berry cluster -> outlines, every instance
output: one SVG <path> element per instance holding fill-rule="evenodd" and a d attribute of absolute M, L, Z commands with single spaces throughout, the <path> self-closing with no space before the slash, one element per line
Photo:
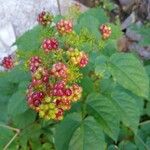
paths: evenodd
<path fill-rule="evenodd" d="M 102 35 L 102 37 L 104 40 L 109 38 L 112 32 L 111 29 L 112 28 L 108 26 L 103 24 L 103 25 L 100 26 L 100 31 Z"/>
<path fill-rule="evenodd" d="M 60 46 L 56 38 L 50 37 L 43 40 L 41 47 L 44 52 L 41 56 L 33 56 L 29 59 L 28 63 L 29 71 L 30 69 L 32 79 L 27 91 L 27 101 L 28 105 L 38 113 L 40 117 L 49 120 L 59 120 L 63 119 L 64 112 L 70 109 L 73 102 L 77 101 L 81 98 L 82 94 L 82 88 L 77 83 L 81 77 L 80 68 L 85 67 L 88 62 L 88 57 L 86 53 L 77 49 L 70 48 L 69 50 L 64 50 L 59 47 Z M 62 35 L 72 32 L 73 28 L 72 21 L 62 20 L 55 25 L 59 33 Z M 45 12 L 39 17 L 45 16 Z M 41 20 L 44 25 L 44 22 L 41 18 Z"/>
<path fill-rule="evenodd" d="M 42 47 L 45 52 L 48 53 L 52 51 L 53 50 L 57 50 L 58 49 L 58 45 L 59 45 L 57 40 L 54 38 L 47 38 L 46 40 L 45 38 L 42 44 Z"/>
<path fill-rule="evenodd" d="M 59 21 L 56 25 L 57 30 L 60 34 L 64 35 L 69 33 L 73 31 L 73 25 L 72 21 L 68 20 L 63 20 L 63 19 Z"/>
<path fill-rule="evenodd" d="M 86 53 L 82 51 L 80 51 L 77 49 L 70 48 L 67 53 L 67 54 L 70 59 L 71 63 L 73 63 L 73 64 L 78 66 L 82 68 L 85 67 L 88 63 L 88 57 Z"/>
<path fill-rule="evenodd" d="M 12 57 L 13 56 L 7 56 L 9 57 L 4 57 L 2 61 L 2 66 L 6 69 L 12 69 L 14 66 L 14 61 Z"/>
<path fill-rule="evenodd" d="M 33 109 L 38 112 L 40 117 L 50 120 L 49 119 L 59 120 L 63 119 L 64 112 L 65 110 L 69 110 L 71 107 L 71 103 L 74 102 L 78 101 L 81 97 L 82 93 L 82 89 L 78 84 L 74 83 L 71 85 L 66 82 L 62 76 L 59 79 L 58 76 L 54 74 L 54 78 L 51 74 L 51 68 L 50 71 L 49 71 L 41 67 L 40 67 L 33 73 L 32 71 L 32 81 L 28 88 L 27 93 L 27 99 L 29 106 Z"/>
<path fill-rule="evenodd" d="M 49 24 L 52 22 L 53 17 L 49 12 L 43 11 L 38 15 L 37 20 L 39 23 L 40 24 L 44 26 L 45 26 Z"/>

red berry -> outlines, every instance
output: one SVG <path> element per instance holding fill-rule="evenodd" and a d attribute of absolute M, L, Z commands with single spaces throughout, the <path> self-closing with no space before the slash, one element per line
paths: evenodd
<path fill-rule="evenodd" d="M 32 107 L 37 107 L 42 103 L 40 102 L 44 99 L 45 95 L 43 92 L 33 92 L 28 98 L 28 102 L 31 107 L 34 106 Z"/>
<path fill-rule="evenodd" d="M 66 85 L 65 81 L 62 80 L 62 81 L 57 82 L 54 86 L 55 89 L 64 89 L 65 85 Z"/>
<path fill-rule="evenodd" d="M 72 95 L 72 91 L 69 87 L 68 89 L 65 89 L 65 95 L 67 96 L 71 96 Z"/>
<path fill-rule="evenodd" d="M 47 53 L 52 51 L 53 50 L 57 50 L 58 48 L 58 41 L 54 38 L 48 38 L 43 41 L 42 46 L 43 50 Z"/>
<path fill-rule="evenodd" d="M 41 58 L 37 56 L 35 56 L 31 57 L 31 59 L 29 61 L 29 67 L 31 72 L 35 72 L 39 67 L 42 63 L 42 62 Z"/>
<path fill-rule="evenodd" d="M 64 91 L 61 89 L 54 89 L 53 92 L 53 96 L 64 96 Z"/>
<path fill-rule="evenodd" d="M 73 31 L 73 26 L 72 21 L 68 20 L 63 20 L 63 19 L 59 21 L 56 26 L 57 30 L 60 34 L 65 34 L 69 33 Z"/>
<path fill-rule="evenodd" d="M 39 23 L 40 24 L 45 26 L 51 23 L 53 18 L 53 17 L 49 12 L 43 11 L 38 15 L 37 20 Z"/>
<path fill-rule="evenodd" d="M 104 40 L 109 38 L 112 32 L 111 29 L 112 28 L 108 26 L 104 24 L 100 26 L 100 31 L 102 35 L 102 37 Z"/>
<path fill-rule="evenodd" d="M 11 56 L 7 56 L 9 57 L 4 57 L 2 61 L 2 66 L 6 69 L 12 69 L 14 66 L 14 62 Z"/>
<path fill-rule="evenodd" d="M 42 80 L 45 84 L 46 83 L 49 81 L 49 77 L 50 76 L 47 75 L 43 76 Z"/>

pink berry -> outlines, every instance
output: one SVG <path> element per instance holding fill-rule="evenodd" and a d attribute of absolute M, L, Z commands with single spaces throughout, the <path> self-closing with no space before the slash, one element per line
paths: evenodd
<path fill-rule="evenodd" d="M 52 51 L 53 50 L 57 50 L 58 49 L 58 45 L 59 45 L 57 40 L 54 38 L 48 38 L 43 41 L 42 46 L 43 50 L 47 53 Z"/>

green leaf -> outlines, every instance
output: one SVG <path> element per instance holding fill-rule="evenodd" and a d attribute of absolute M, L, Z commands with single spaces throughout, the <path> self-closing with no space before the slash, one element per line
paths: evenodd
<path fill-rule="evenodd" d="M 14 123 L 15 126 L 16 124 L 17 128 L 24 128 L 28 125 L 34 122 L 36 118 L 36 113 L 33 111 L 29 109 L 30 110 L 28 110 L 21 114 L 14 116 L 12 119 Z"/>
<path fill-rule="evenodd" d="M 113 40 L 119 39 L 122 35 L 123 33 L 122 32 L 121 25 L 119 24 L 109 24 L 110 28 L 111 26 L 112 33 L 110 37 L 110 39 L 115 39 Z"/>
<path fill-rule="evenodd" d="M 85 119 L 74 133 L 74 134 L 70 142 L 69 146 L 69 150 L 104 150 L 106 145 L 105 144 L 104 136 L 103 132 L 99 126 L 99 124 L 95 121 L 93 117 L 89 117 Z"/>
<path fill-rule="evenodd" d="M 5 148 L 3 147 L 7 145 L 6 144 L 11 140 L 11 138 L 15 135 L 12 130 L 6 129 L 8 128 L 2 127 L 0 126 L 0 149 L 1 149 Z M 0 124 L 1 125 L 1 122 Z"/>
<path fill-rule="evenodd" d="M 78 33 L 80 33 L 81 30 L 87 28 L 89 32 L 90 32 L 92 36 L 96 37 L 96 39 L 100 39 L 100 35 L 101 37 L 99 30 L 99 21 L 94 17 L 90 15 L 85 15 L 82 19 L 81 17 L 78 23 L 75 28 Z"/>
<path fill-rule="evenodd" d="M 94 8 L 90 9 L 84 13 L 80 15 L 79 19 L 78 17 L 78 22 L 80 22 L 80 19 L 84 18 L 85 16 L 89 16 L 89 15 L 94 17 L 95 19 L 96 17 L 99 22 L 99 25 L 103 24 L 107 22 L 108 22 L 108 17 L 106 15 L 105 11 L 99 7 L 98 8 Z"/>
<path fill-rule="evenodd" d="M 108 58 L 106 56 L 102 55 L 101 55 L 96 58 L 95 59 L 95 71 L 96 75 L 100 75 L 98 76 L 106 78 L 110 77 L 110 74 L 107 68 L 107 62 Z"/>
<path fill-rule="evenodd" d="M 97 122 L 91 117 L 89 117 L 82 121 L 81 116 L 80 114 L 74 113 L 69 115 L 57 126 L 56 131 L 55 141 L 56 149 L 59 150 L 92 150 L 103 150 L 105 147 L 104 136 L 102 131 Z"/>
<path fill-rule="evenodd" d="M 116 39 L 114 40 L 115 39 L 111 40 L 109 39 L 107 42 L 107 43 L 104 48 L 102 52 L 103 54 L 107 56 L 111 56 L 113 54 L 117 51 L 117 40 Z"/>
<path fill-rule="evenodd" d="M 87 93 L 88 94 L 90 92 L 94 91 L 94 85 L 92 79 L 88 77 L 84 77 L 81 81 L 81 85 L 83 89 L 83 91 Z"/>
<path fill-rule="evenodd" d="M 122 89 L 118 89 L 118 88 L 114 90 L 111 95 L 112 101 L 114 105 L 115 105 L 117 110 L 119 110 L 119 114 L 121 119 L 125 125 L 129 127 L 133 130 L 135 134 L 137 133 L 138 125 L 139 125 L 140 113 L 140 107 L 144 107 L 143 106 L 139 106 L 138 101 L 141 101 L 141 99 L 140 99 L 132 94 L 133 93 L 130 93 Z"/>
<path fill-rule="evenodd" d="M 10 116 L 14 116 L 18 114 L 24 113 L 28 108 L 27 103 L 25 98 L 26 96 L 25 97 L 25 92 L 21 91 L 17 91 L 19 92 L 14 93 L 10 99 L 8 105 L 8 113 Z"/>
<path fill-rule="evenodd" d="M 16 43 L 18 47 L 19 50 L 27 50 L 25 51 L 30 50 L 36 50 L 40 48 L 41 44 L 41 35 L 43 27 L 39 25 L 37 26 L 23 34 L 22 36 L 17 39 Z"/>
<path fill-rule="evenodd" d="M 19 65 L 20 66 L 17 66 L 13 69 L 11 70 L 7 76 L 9 82 L 16 83 L 18 83 L 24 81 L 29 81 L 30 79 L 30 77 L 29 72 L 28 72 L 24 70 L 23 71 L 23 66 Z"/>
<path fill-rule="evenodd" d="M 73 134 L 78 127 L 80 126 L 81 120 L 81 116 L 79 114 L 75 113 L 74 113 L 72 114 L 71 114 L 66 117 L 65 118 L 58 126 L 56 129 L 55 141 L 56 149 L 59 150 L 68 150 L 69 147 L 69 143 Z"/>
<path fill-rule="evenodd" d="M 119 129 L 119 125 L 118 112 L 112 103 L 110 99 L 101 95 L 97 94 L 91 94 L 87 99 L 86 103 L 87 105 L 87 109 L 88 113 L 95 117 L 95 118 L 99 123 L 101 127 L 112 139 L 117 140 Z"/>
<path fill-rule="evenodd" d="M 112 55 L 110 59 L 110 63 L 109 64 L 110 70 L 115 80 L 121 85 L 125 88 L 129 90 L 135 94 L 142 97 L 147 98 L 148 98 L 149 94 L 149 79 L 143 66 L 141 63 L 133 54 L 118 53 L 113 55 Z"/>
<path fill-rule="evenodd" d="M 135 144 L 129 141 L 122 141 L 119 145 L 119 150 L 137 150 L 137 148 Z"/>

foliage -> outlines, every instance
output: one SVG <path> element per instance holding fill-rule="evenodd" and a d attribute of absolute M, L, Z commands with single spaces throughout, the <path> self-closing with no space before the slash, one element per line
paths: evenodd
<path fill-rule="evenodd" d="M 25 150 L 29 149 L 38 150 L 106 150 L 104 149 L 112 150 L 116 149 L 127 150 L 133 149 L 148 150 L 150 146 L 150 123 L 148 119 L 150 114 L 149 109 L 150 108 L 149 87 L 150 68 L 147 64 L 146 68 L 139 58 L 133 54 L 118 53 L 116 44 L 117 40 L 122 34 L 119 23 L 113 24 L 108 22 L 109 19 L 101 8 L 93 8 L 79 16 L 74 27 L 74 32 L 70 34 L 63 36 L 55 34 L 56 30 L 55 27 L 51 26 L 43 27 L 38 25 L 17 39 L 16 43 L 18 47 L 18 52 L 20 60 L 20 64 L 11 70 L 1 74 L 0 79 L 0 133 L 0 148 L 3 148 L 9 141 L 15 133 L 2 126 L 1 124 L 11 126 L 20 130 L 19 134 L 9 147 L 8 149 L 13 150 L 20 149 Z M 25 96 L 27 87 L 31 79 L 26 67 L 25 68 L 27 60 L 34 55 L 43 56 L 41 46 L 43 39 L 54 35 L 64 49 L 71 47 L 80 49 L 88 53 L 89 57 L 89 63 L 87 67 L 82 69 L 83 77 L 80 84 L 83 88 L 83 92 L 81 100 L 73 105 L 70 111 L 65 113 L 65 116 L 63 120 L 59 122 L 55 121 L 46 121 L 39 118 L 27 105 Z M 109 39 L 103 40 L 99 31 L 99 26 L 103 24 L 107 24 L 111 26 L 112 30 L 112 34 Z M 57 17 L 53 19 L 57 22 L 61 16 Z"/>

